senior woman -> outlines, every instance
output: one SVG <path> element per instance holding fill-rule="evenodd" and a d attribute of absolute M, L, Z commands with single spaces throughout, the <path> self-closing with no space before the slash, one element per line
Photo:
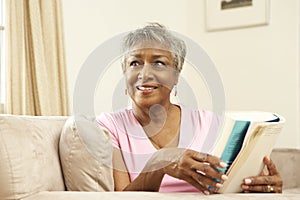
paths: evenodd
<path fill-rule="evenodd" d="M 114 148 L 113 155 L 115 191 L 151 191 L 174 192 L 192 192 L 199 191 L 205 194 L 211 194 L 218 188 L 222 187 L 222 183 L 228 179 L 226 175 L 220 172 L 217 168 L 225 168 L 226 164 L 219 158 L 202 151 L 204 143 L 211 142 L 209 132 L 216 130 L 219 125 L 219 120 L 212 112 L 201 110 L 195 110 L 179 105 L 171 103 L 170 96 L 172 89 L 176 87 L 186 53 L 186 48 L 184 42 L 175 36 L 163 26 L 159 24 L 150 24 L 129 34 L 124 38 L 122 66 L 126 82 L 126 92 L 132 100 L 132 108 L 128 108 L 112 113 L 102 113 L 98 118 L 98 123 L 111 133 Z M 263 161 L 269 171 L 255 177 L 245 177 L 241 187 L 244 192 L 266 192 L 268 184 L 272 186 L 274 192 L 282 192 L 282 181 L 273 162 L 266 156 Z"/>

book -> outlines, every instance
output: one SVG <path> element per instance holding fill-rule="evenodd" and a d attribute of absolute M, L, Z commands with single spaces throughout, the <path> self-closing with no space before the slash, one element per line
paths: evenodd
<path fill-rule="evenodd" d="M 277 114 L 267 112 L 253 111 L 247 111 L 243 112 L 226 112 L 222 129 L 212 154 L 221 158 L 228 166 L 224 169 L 218 169 L 228 176 L 228 180 L 223 183 L 223 187 L 218 190 L 218 193 L 234 193 L 241 192 L 241 185 L 244 178 L 251 176 L 259 175 L 264 166 L 262 157 L 270 155 L 278 136 L 282 129 L 285 122 L 285 119 Z"/>

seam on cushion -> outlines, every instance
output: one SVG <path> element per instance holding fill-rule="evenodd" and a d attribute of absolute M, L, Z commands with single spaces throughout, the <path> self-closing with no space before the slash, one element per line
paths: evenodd
<path fill-rule="evenodd" d="M 14 184 L 10 184 L 13 183 L 14 178 L 13 175 L 14 175 L 13 173 L 11 160 L 9 155 L 7 145 L 4 139 L 3 134 L 0 134 L 1 136 L 1 141 L 3 141 L 3 143 L 2 143 L 4 147 L 5 152 L 7 156 L 7 160 L 6 163 L 8 163 L 9 169 L 8 171 L 10 172 L 11 176 L 10 175 L 11 179 L 11 183 L 9 184 L 13 192 L 12 193 L 13 196 L 17 195 L 15 193 L 15 189 Z"/>
<path fill-rule="evenodd" d="M 60 169 L 62 176 L 64 186 L 64 190 L 66 190 L 66 186 L 64 174 L 63 170 L 62 163 L 60 156 L 59 156 L 58 160 L 59 158 Z"/>
<path fill-rule="evenodd" d="M 69 155 L 67 157 L 67 165 L 68 165 L 67 169 L 68 171 L 66 179 L 67 179 L 66 186 L 68 182 L 69 183 L 69 187 L 71 186 L 72 188 L 73 183 L 71 177 L 71 165 L 72 165 L 71 161 L 74 153 L 73 153 L 76 148 L 74 144 L 76 144 L 76 137 L 79 137 L 75 135 L 77 134 L 73 134 L 75 133 L 73 132 L 78 130 L 76 126 L 76 124 L 73 118 L 72 120 L 72 124 L 71 122 L 72 126 L 71 127 L 69 126 L 70 130 L 71 128 L 72 138 L 71 147 L 69 151 Z M 69 190 L 68 188 L 67 186 L 67 190 Z M 74 129 L 75 127 L 75 131 Z"/>
<path fill-rule="evenodd" d="M 61 151 L 60 145 L 63 129 L 64 128 L 62 128 L 60 136 L 58 140 L 58 156 L 60 167 L 61 172 L 64 185 L 64 190 L 67 190 L 66 187 L 67 189 L 66 184 L 66 180 L 65 182 L 66 178 L 64 176 L 64 172 L 63 168 L 62 159 L 60 155 L 61 154 L 60 150 Z"/>
<path fill-rule="evenodd" d="M 98 173 L 96 173 L 100 176 L 96 178 L 98 179 L 94 181 L 96 181 L 98 185 L 97 186 L 101 188 L 105 191 L 111 191 L 110 188 L 109 184 L 107 183 L 106 176 L 104 179 L 104 174 L 102 173 L 103 171 L 103 165 L 100 164 L 102 163 L 97 162 L 99 166 L 97 170 L 98 170 Z"/>
<path fill-rule="evenodd" d="M 62 142 L 66 140 L 65 138 L 66 136 L 66 132 L 68 129 L 68 120 L 66 120 L 66 121 L 62 129 L 62 130 L 59 141 L 59 156 L 61 164 L 61 168 L 64 181 L 65 189 L 68 190 L 68 185 L 67 185 L 69 178 L 69 165 L 69 155 L 67 155 L 64 157 L 63 158 L 61 147 L 63 146 Z M 64 163 L 63 165 L 62 161 L 65 157 L 66 162 L 65 163 L 65 167 L 63 167 Z M 63 136 L 63 140 L 62 138 Z"/>

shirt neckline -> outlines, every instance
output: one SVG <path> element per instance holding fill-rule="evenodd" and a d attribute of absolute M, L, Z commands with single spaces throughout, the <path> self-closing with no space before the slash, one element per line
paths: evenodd
<path fill-rule="evenodd" d="M 142 137 L 146 138 L 148 144 L 151 146 L 152 150 L 156 151 L 160 150 L 156 148 L 155 147 L 151 142 L 144 130 L 140 123 L 138 121 L 135 117 L 133 113 L 133 109 L 131 107 L 130 112 L 131 116 L 135 121 L 135 125 L 139 130 L 141 134 Z M 179 104 L 173 104 L 180 108 L 180 124 L 179 133 L 179 138 L 178 145 L 176 146 L 177 148 L 182 146 L 182 134 L 183 130 L 182 130 L 184 122 L 185 124 L 184 119 L 186 119 L 185 114 L 185 110 L 183 106 Z"/>

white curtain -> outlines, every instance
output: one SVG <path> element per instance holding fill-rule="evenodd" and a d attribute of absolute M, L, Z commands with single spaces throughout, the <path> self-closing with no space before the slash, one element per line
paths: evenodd
<path fill-rule="evenodd" d="M 31 115 L 69 115 L 69 104 L 67 87 L 66 68 L 63 25 L 62 20 L 61 0 L 8 0 L 6 9 L 8 14 L 7 21 L 7 52 L 8 56 L 7 61 L 8 68 L 7 72 L 7 98 L 5 111 L 10 114 Z"/>

